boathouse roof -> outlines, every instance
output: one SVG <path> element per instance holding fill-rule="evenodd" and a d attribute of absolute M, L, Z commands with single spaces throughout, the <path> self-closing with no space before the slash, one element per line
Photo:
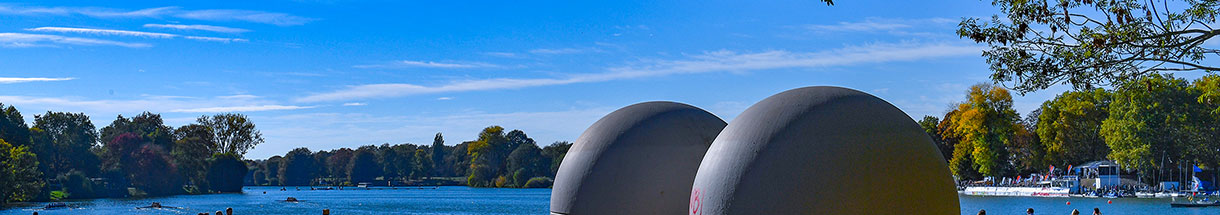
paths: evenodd
<path fill-rule="evenodd" d="M 1095 169 L 1099 167 L 1100 166 L 1120 166 L 1119 164 L 1113 161 L 1105 160 L 1101 161 L 1094 161 L 1079 165 L 1079 166 L 1074 167 L 1074 169 Z"/>

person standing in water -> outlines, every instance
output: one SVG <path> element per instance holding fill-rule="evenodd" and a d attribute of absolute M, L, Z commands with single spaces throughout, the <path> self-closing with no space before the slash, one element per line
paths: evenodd
<path fill-rule="evenodd" d="M 1072 210 L 1071 215 L 1079 215 L 1080 213 L 1077 209 L 1073 209 L 1073 212 Z"/>
<path fill-rule="evenodd" d="M 1028 208 L 1026 211 L 1027 215 L 1031 215 L 1034 214 L 1034 210 L 1032 208 Z"/>
<path fill-rule="evenodd" d="M 1099 208 L 1094 208 L 1093 211 L 1093 215 L 1101 215 L 1101 211 L 1100 213 Z"/>

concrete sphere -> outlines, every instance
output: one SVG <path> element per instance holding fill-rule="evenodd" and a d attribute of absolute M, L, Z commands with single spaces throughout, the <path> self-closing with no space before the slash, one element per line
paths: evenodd
<path fill-rule="evenodd" d="M 701 162 L 689 200 L 689 213 L 699 215 L 726 214 L 958 214 L 960 209 L 955 188 L 947 165 L 929 136 L 906 114 L 886 101 L 859 91 L 837 87 L 807 87 L 790 90 L 771 96 L 750 107 L 731 122 L 717 137 Z"/>
<path fill-rule="evenodd" d="M 625 107 L 611 113 L 594 123 L 576 141 L 566 155 L 558 171 L 552 191 L 550 209 L 553 214 L 684 214 L 695 174 L 704 154 L 717 135 L 726 125 L 723 120 L 701 109 L 689 105 L 670 102 L 646 102 Z"/>

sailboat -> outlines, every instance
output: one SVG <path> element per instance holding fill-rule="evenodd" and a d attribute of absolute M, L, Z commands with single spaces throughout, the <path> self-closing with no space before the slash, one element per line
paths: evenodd
<path fill-rule="evenodd" d="M 1202 182 L 1193 174 L 1196 172 L 1201 172 L 1201 168 L 1194 166 L 1194 170 L 1191 174 L 1192 181 L 1191 196 L 1189 197 L 1187 202 L 1176 202 L 1176 198 L 1174 199 L 1175 201 L 1170 203 L 1171 207 L 1199 207 L 1220 206 L 1220 201 L 1215 201 L 1205 197 L 1202 199 L 1194 200 L 1194 195 L 1199 192 Z"/>

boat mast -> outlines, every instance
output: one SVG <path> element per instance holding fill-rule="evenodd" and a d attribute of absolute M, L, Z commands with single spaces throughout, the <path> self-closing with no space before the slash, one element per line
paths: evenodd
<path fill-rule="evenodd" d="M 1158 173 L 1155 178 L 1154 176 L 1155 183 L 1159 183 L 1157 184 L 1160 185 L 1161 181 L 1160 176 L 1163 176 L 1163 169 L 1165 157 L 1166 157 L 1165 152 L 1163 152 L 1163 154 L 1160 164 L 1159 162 Z M 1158 189 L 1163 192 L 1164 191 L 1164 187 L 1163 186 L 1158 186 Z"/>

